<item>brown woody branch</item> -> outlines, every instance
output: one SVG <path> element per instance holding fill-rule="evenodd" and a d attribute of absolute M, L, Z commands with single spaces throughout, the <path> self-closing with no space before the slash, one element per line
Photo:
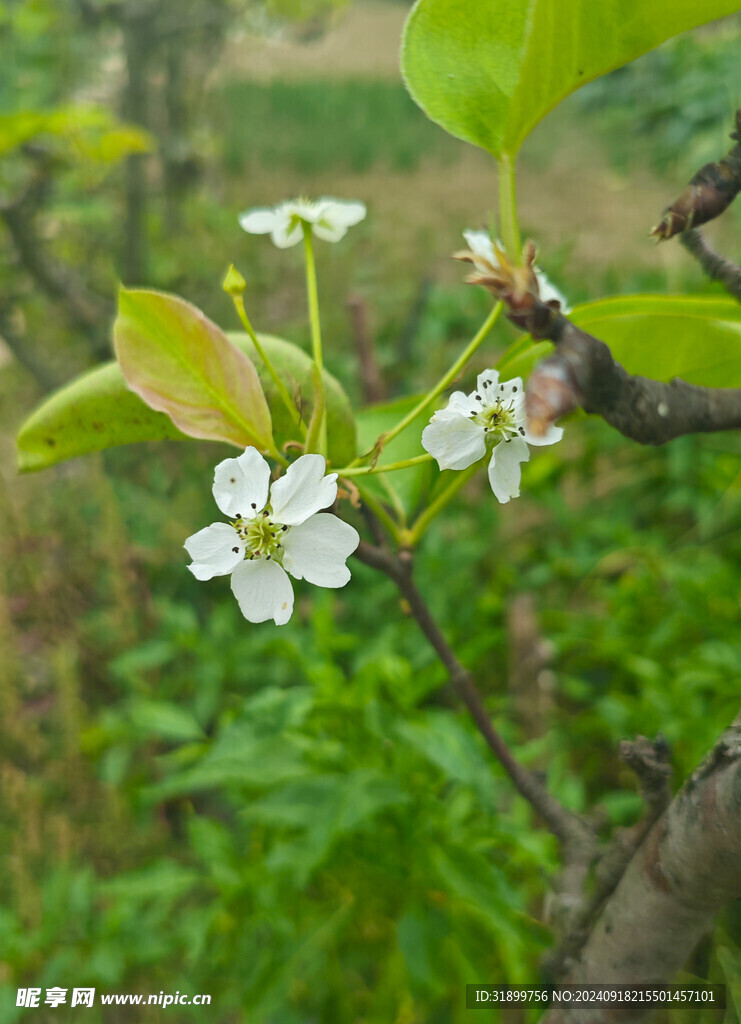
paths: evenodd
<path fill-rule="evenodd" d="M 507 316 L 514 324 L 537 340 L 552 340 L 557 351 L 538 365 L 529 379 L 526 392 L 526 406 L 530 428 L 535 435 L 542 435 L 555 420 L 578 407 L 602 417 L 624 435 L 642 444 L 658 445 L 685 434 L 741 428 L 741 389 L 699 387 L 677 378 L 667 383 L 632 374 L 614 360 L 607 345 L 576 326 L 562 313 L 558 301 L 541 301 L 535 266 L 535 244 L 529 241 L 524 247 L 522 264 L 514 264 L 500 249 L 495 263 L 467 251 L 457 254 L 457 258 L 476 264 L 476 271 L 467 278 L 468 282 L 486 287 L 504 304 Z"/>
<path fill-rule="evenodd" d="M 543 967 L 548 976 L 561 979 L 571 968 L 588 938 L 597 916 L 623 876 L 633 856 L 660 815 L 668 806 L 671 800 L 670 778 L 672 773 L 667 745 L 660 736 L 653 741 L 639 735 L 634 741 L 621 741 L 619 748 L 620 758 L 637 776 L 640 793 L 646 806 L 644 815 L 632 828 L 617 829 L 594 868 L 594 883 L 591 893 L 585 887 L 570 916 L 562 922 L 561 937 L 558 947 L 545 956 Z"/>
<path fill-rule="evenodd" d="M 659 445 L 682 435 L 704 432 L 717 432 L 741 427 L 741 389 L 699 387 L 676 378 L 666 383 L 631 374 L 615 361 L 607 345 L 574 325 L 565 316 L 537 299 L 533 299 L 532 308 L 524 317 L 521 313 L 510 318 L 519 325 L 529 329 L 535 338 L 553 340 L 557 351 L 537 366 L 528 382 L 526 399 L 528 414 L 536 431 L 580 405 L 587 413 L 598 414 L 625 436 L 642 444 Z"/>
<path fill-rule="evenodd" d="M 562 806 L 545 788 L 538 779 L 518 763 L 502 738 L 493 726 L 470 674 L 460 662 L 442 633 L 414 582 L 412 574 L 412 557 L 410 552 L 402 551 L 397 557 L 380 547 L 362 541 L 355 554 L 360 560 L 385 574 L 392 579 L 407 602 L 412 615 L 447 670 L 454 688 L 466 706 L 485 741 L 510 778 L 518 792 L 531 804 L 553 834 L 561 841 L 571 873 L 579 877 L 578 888 L 574 880 L 569 880 L 568 891 L 578 891 L 594 854 L 595 839 L 591 828 L 579 817 Z"/>
<path fill-rule="evenodd" d="M 697 259 L 707 276 L 723 285 L 726 291 L 741 302 L 741 268 L 713 251 L 707 243 L 699 229 L 693 229 L 682 233 L 679 237 L 680 243 Z"/>
<path fill-rule="evenodd" d="M 608 901 L 566 980 L 576 984 L 658 984 L 672 981 L 723 906 L 741 895 L 741 714 L 647 833 Z M 642 1004 L 627 1004 L 620 1010 L 593 1010 L 588 1024 L 612 1024 L 616 1021 L 639 1021 L 650 1009 Z M 549 1010 L 542 1024 L 584 1024 L 583 1013 L 561 1007 Z"/>

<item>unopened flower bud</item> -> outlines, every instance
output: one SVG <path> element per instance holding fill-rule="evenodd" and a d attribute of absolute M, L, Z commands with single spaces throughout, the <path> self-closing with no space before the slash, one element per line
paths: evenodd
<path fill-rule="evenodd" d="M 229 268 L 222 283 L 223 290 L 228 294 L 233 297 L 241 296 L 246 288 L 246 282 L 242 275 L 232 264 Z"/>

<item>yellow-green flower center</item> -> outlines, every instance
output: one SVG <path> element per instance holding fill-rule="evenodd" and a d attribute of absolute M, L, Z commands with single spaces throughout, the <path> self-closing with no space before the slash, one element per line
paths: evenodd
<path fill-rule="evenodd" d="M 514 402 L 510 401 L 506 406 L 501 400 L 496 400 L 493 404 L 485 406 L 478 412 L 472 414 L 471 418 L 478 425 L 484 428 L 484 430 L 495 442 L 499 440 L 507 440 L 523 431 L 517 426 L 514 408 Z"/>
<path fill-rule="evenodd" d="M 246 545 L 245 558 L 250 559 L 262 557 L 282 562 L 282 539 L 289 528 L 272 520 L 269 513 L 270 509 L 265 509 L 252 520 L 238 519 L 231 524 Z"/>

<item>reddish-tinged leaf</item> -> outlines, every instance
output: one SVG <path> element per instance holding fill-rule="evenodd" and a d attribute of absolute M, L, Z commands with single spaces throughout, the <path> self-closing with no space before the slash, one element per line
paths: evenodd
<path fill-rule="evenodd" d="M 149 290 L 129 290 L 121 288 L 119 295 L 119 314 L 114 325 L 114 344 L 117 357 L 127 383 L 152 409 L 166 413 L 182 432 L 192 437 L 225 441 L 242 448 L 252 445 L 263 451 L 273 448 L 271 416 L 255 367 L 247 356 L 230 342 L 223 332 L 196 307 L 173 295 Z"/>

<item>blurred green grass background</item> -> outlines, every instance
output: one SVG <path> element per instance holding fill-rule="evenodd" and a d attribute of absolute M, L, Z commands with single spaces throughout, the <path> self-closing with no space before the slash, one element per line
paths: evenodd
<path fill-rule="evenodd" d="M 535 982 L 551 935 L 542 923 L 548 879 L 557 870 L 557 849 L 509 787 L 448 690 L 444 675 L 388 584 L 358 564 L 348 589 L 328 593 L 299 584 L 295 618 L 282 629 L 245 624 L 223 580 L 198 585 L 185 569 L 184 538 L 216 517 L 210 493 L 212 467 L 226 450 L 206 443 L 122 449 L 22 479 L 14 471 L 13 432 L 42 395 L 36 380 L 6 351 L 0 371 L 0 504 L 0 1021 L 76 1019 L 71 1011 L 15 1008 L 18 986 L 91 985 L 104 992 L 211 993 L 211 1008 L 85 1010 L 88 1021 L 213 1021 L 219 1024 L 457 1024 L 465 1019 L 464 985 L 473 982 Z M 419 554 L 419 583 L 463 660 L 474 671 L 496 723 L 524 763 L 545 773 L 551 790 L 577 811 L 599 807 L 605 830 L 634 823 L 641 804 L 615 750 L 624 736 L 662 733 L 671 744 L 678 779 L 689 772 L 737 710 L 741 664 L 740 440 L 736 435 L 684 438 L 656 452 L 632 446 L 595 421 L 571 423 L 564 445 L 540 452 L 525 469 L 522 498 L 501 508 L 477 479 L 430 532 Z M 394 67 L 404 6 L 377 4 L 347 8 L 310 41 L 249 35 L 235 12 L 218 61 L 191 94 L 187 157 L 193 176 L 169 225 L 167 188 L 151 156 L 146 261 L 136 282 L 181 292 L 228 328 L 236 327 L 219 281 L 231 260 L 245 273 L 249 314 L 258 327 L 307 343 L 300 255 L 239 232 L 237 212 L 299 193 L 363 198 L 370 216 L 339 245 L 319 249 L 320 288 L 329 362 L 357 403 L 362 399 L 347 299 L 356 294 L 365 302 L 389 397 L 419 390 L 443 371 L 487 313 L 488 298 L 466 287 L 448 254 L 460 246 L 461 229 L 488 223 L 497 182 L 490 160 L 430 125 L 405 94 Z M 739 100 L 740 21 L 675 42 L 571 98 L 537 131 L 523 153 L 519 203 L 525 227 L 541 244 L 541 263 L 572 301 L 640 290 L 712 292 L 678 246 L 650 247 L 646 231 L 700 163 L 725 151 L 733 104 Z M 72 6 L 26 3 L 2 9 L 9 59 L 0 77 L 3 112 L 82 98 L 115 108 L 122 79 L 120 37 L 107 31 L 92 54 Z M 67 160 L 54 173 L 53 193 L 38 220 L 44 245 L 107 303 L 113 296 L 126 224 L 123 168 L 117 164 L 91 184 L 84 161 Z M 61 380 L 90 361 L 90 344 L 14 257 L 0 269 L 3 310 L 28 351 Z M 739 1020 L 741 914 L 733 907 L 689 966 L 687 977 L 729 982 L 728 1024 Z M 513 609 L 530 601 L 549 651 L 535 702 L 516 692 L 512 649 Z M 0 158 L 4 193 L 23 187 L 26 163 L 16 154 Z M 710 231 L 730 255 L 738 255 L 738 212 Z M 481 359 L 487 364 L 513 335 L 501 325 Z M 672 1024 L 718 1021 L 709 1013 L 674 1011 Z M 514 1009 L 500 1018 L 507 1024 L 529 1019 Z M 156 109 L 148 128 L 162 147 Z"/>

